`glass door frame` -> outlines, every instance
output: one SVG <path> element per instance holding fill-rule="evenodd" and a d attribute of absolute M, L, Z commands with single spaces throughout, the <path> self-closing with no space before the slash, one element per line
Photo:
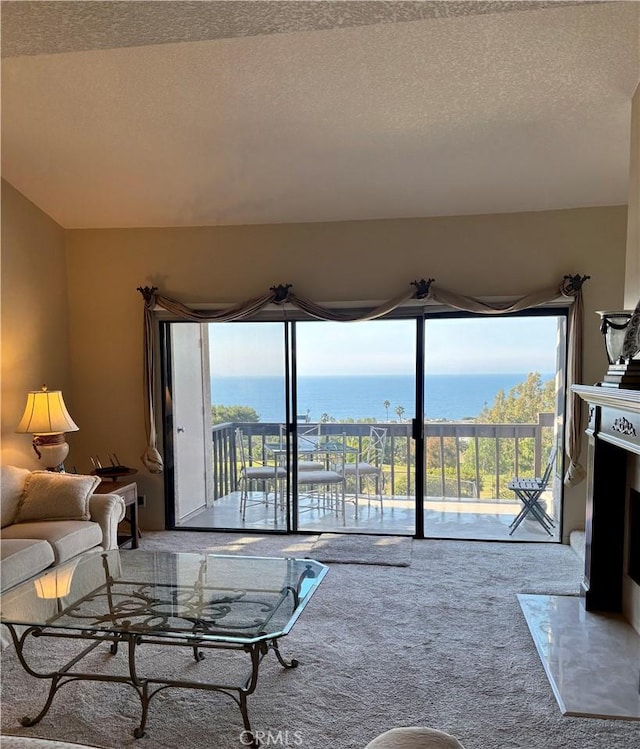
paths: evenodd
<path fill-rule="evenodd" d="M 287 473 L 284 489 L 285 512 L 281 528 L 251 529 L 219 526 L 203 528 L 176 526 L 174 483 L 175 479 L 174 460 L 171 361 L 171 324 L 188 321 L 160 318 L 159 324 L 162 406 L 162 437 L 165 456 L 164 484 L 165 488 L 165 525 L 170 530 L 212 530 L 222 532 L 250 532 L 270 534 L 315 534 L 319 530 L 299 530 L 297 503 L 297 461 L 293 459 L 293 448 L 298 438 L 297 419 L 297 395 L 296 322 L 314 321 L 307 316 L 292 314 L 288 312 L 284 320 L 282 314 L 266 313 L 243 322 L 277 322 L 283 324 L 284 366 L 286 463 Z M 487 316 L 461 311 L 408 307 L 385 316 L 382 320 L 413 320 L 415 324 L 415 383 L 414 412 L 411 418 L 411 438 L 414 443 L 415 472 L 413 486 L 415 497 L 414 532 L 411 537 L 418 539 L 425 539 L 424 511 L 426 486 L 425 421 L 425 392 L 426 328 L 429 320 L 446 319 L 482 318 Z M 568 308 L 564 306 L 546 306 L 509 314 L 508 317 L 557 316 L 568 318 Z M 567 388 L 566 383 L 567 372 L 565 366 L 563 422 L 566 409 Z M 564 491 L 560 498 L 560 534 L 564 499 Z M 565 334 L 565 363 L 568 339 Z"/>
<path fill-rule="evenodd" d="M 425 330 L 426 326 L 424 313 L 416 318 L 416 349 L 415 412 L 412 418 L 412 437 L 414 442 L 415 470 L 414 488 L 415 492 L 415 514 L 414 539 L 424 539 L 424 503 L 426 467 L 425 454 L 424 405 L 425 351 Z"/>
<path fill-rule="evenodd" d="M 423 387 L 420 396 L 422 400 L 422 422 L 415 428 L 422 431 L 420 449 L 423 467 L 421 476 L 423 483 L 420 503 L 416 492 L 416 538 L 437 538 L 437 536 L 425 536 L 424 509 L 426 501 L 426 458 L 425 413 L 424 386 L 426 351 L 426 334 L 428 320 L 461 319 L 503 319 L 545 317 L 561 317 L 564 321 L 564 339 L 562 343 L 562 351 L 563 377 L 561 387 L 563 396 L 561 409 L 555 408 L 555 418 L 561 417 L 561 428 L 557 439 L 558 457 L 555 470 L 564 476 L 565 470 L 565 455 L 567 399 L 570 395 L 568 388 L 569 306 L 562 304 L 551 304 L 498 315 L 490 315 L 459 310 L 437 309 L 430 311 L 428 307 L 424 309 L 422 316 L 423 323 L 421 329 L 421 353 L 417 354 L 422 360 L 423 365 L 422 378 Z M 559 512 L 556 543 L 562 543 L 564 512 L 564 482 L 560 481 Z M 556 379 L 558 374 L 558 360 L 556 360 Z M 556 389 L 556 403 L 559 390 Z"/>

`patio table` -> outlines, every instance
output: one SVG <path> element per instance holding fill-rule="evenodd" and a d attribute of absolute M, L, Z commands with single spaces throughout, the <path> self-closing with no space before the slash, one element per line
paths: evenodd
<path fill-rule="evenodd" d="M 339 440 L 325 435 L 319 438 L 308 435 L 297 438 L 297 444 L 292 449 L 296 455 L 306 457 L 324 457 L 326 471 L 312 470 L 300 471 L 296 474 L 298 479 L 298 485 L 310 485 L 315 484 L 322 485 L 326 483 L 335 484 L 340 483 L 342 487 L 341 510 L 343 524 L 345 520 L 345 503 L 346 475 L 344 469 L 347 455 L 353 455 L 354 459 L 356 488 L 359 484 L 359 449 L 346 444 L 346 437 L 344 433 Z M 265 448 L 270 451 L 279 465 L 287 462 L 288 450 L 285 442 L 281 441 L 277 443 L 266 443 Z M 339 457 L 342 465 L 332 467 L 329 463 Z M 292 446 L 296 442 L 292 439 Z"/>

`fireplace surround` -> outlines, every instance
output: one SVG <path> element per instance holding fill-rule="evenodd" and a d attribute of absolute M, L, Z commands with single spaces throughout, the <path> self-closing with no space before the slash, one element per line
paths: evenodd
<path fill-rule="evenodd" d="M 585 524 L 585 571 L 582 589 L 586 611 L 621 612 L 639 634 L 640 632 L 640 536 L 637 529 L 640 524 L 640 507 L 637 500 L 640 495 L 640 390 L 625 390 L 608 387 L 579 385 L 571 388 L 589 405 L 588 436 L 588 476 Z"/>
<path fill-rule="evenodd" d="M 580 385 L 571 389 L 589 404 L 587 492 L 585 524 L 585 565 L 580 597 L 576 595 L 545 595 L 519 594 L 518 599 L 537 650 L 559 706 L 564 715 L 635 720 L 640 721 L 640 698 L 638 677 L 640 665 L 640 538 L 638 531 L 640 506 L 640 390 L 623 390 L 618 388 Z"/>
<path fill-rule="evenodd" d="M 629 536 L 628 571 L 628 575 L 635 584 L 640 585 L 640 492 L 634 489 L 630 489 L 629 502 Z"/>

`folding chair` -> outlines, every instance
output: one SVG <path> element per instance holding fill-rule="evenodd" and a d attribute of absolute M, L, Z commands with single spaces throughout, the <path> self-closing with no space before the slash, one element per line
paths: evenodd
<path fill-rule="evenodd" d="M 546 489 L 551 475 L 557 452 L 557 446 L 554 446 L 549 456 L 548 462 L 542 477 L 534 478 L 515 478 L 508 484 L 508 488 L 514 492 L 523 505 L 520 511 L 510 525 L 509 536 L 513 533 L 524 519 L 530 514 L 535 518 L 549 535 L 553 535 L 552 530 L 555 526 L 555 521 L 546 511 L 540 500 L 541 496 Z"/>

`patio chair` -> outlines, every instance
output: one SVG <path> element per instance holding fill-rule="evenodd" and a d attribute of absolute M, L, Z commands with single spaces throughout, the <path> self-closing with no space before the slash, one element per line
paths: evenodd
<path fill-rule="evenodd" d="M 299 471 L 304 471 L 325 470 L 326 464 L 320 460 L 308 459 L 304 460 L 300 458 L 301 454 L 307 458 L 311 457 L 315 449 L 319 446 L 321 438 L 320 431 L 320 423 L 314 425 L 308 424 L 299 424 L 297 430 L 297 444 L 298 460 L 297 465 Z M 280 441 L 283 446 L 286 440 L 286 430 L 285 425 L 280 425 Z"/>
<path fill-rule="evenodd" d="M 335 512 L 336 516 L 341 514 L 344 525 L 345 519 L 345 485 L 346 481 L 343 471 L 346 453 L 346 434 L 342 434 L 341 440 L 333 439 L 329 442 L 318 444 L 318 450 L 330 458 L 331 468 L 326 468 L 321 465 L 320 469 L 314 468 L 300 471 L 300 462 L 298 463 L 297 484 L 299 488 L 310 488 L 305 494 L 314 503 L 304 509 L 328 509 Z M 299 497 L 299 510 L 300 508 L 300 495 Z"/>
<path fill-rule="evenodd" d="M 367 488 L 367 498 L 370 507 L 372 497 L 379 501 L 381 513 L 383 512 L 383 493 L 384 477 L 383 466 L 387 432 L 386 428 L 371 426 L 366 448 L 362 456 L 357 456 L 355 463 L 344 463 L 344 478 L 354 477 L 356 483 L 354 500 L 355 504 L 355 518 L 358 518 L 358 498 L 364 484 Z M 376 492 L 370 492 L 372 482 Z"/>
<path fill-rule="evenodd" d="M 235 432 L 237 454 L 240 459 L 241 469 L 238 478 L 238 486 L 241 492 L 240 501 L 240 511 L 243 522 L 245 519 L 247 506 L 258 504 L 269 505 L 269 485 L 273 483 L 274 491 L 274 519 L 277 520 L 278 504 L 278 493 L 279 481 L 286 479 L 287 473 L 285 468 L 277 465 L 270 465 L 263 461 L 258 464 L 252 464 L 247 441 L 241 429 L 237 428 Z M 263 497 L 259 500 L 249 500 L 249 489 L 252 482 L 261 482 L 264 488 Z"/>
<path fill-rule="evenodd" d="M 523 520 L 529 515 L 536 519 L 549 535 L 553 535 L 552 530 L 555 526 L 555 520 L 546 512 L 546 508 L 541 501 L 541 496 L 546 489 L 551 476 L 557 453 L 557 446 L 553 447 L 549 456 L 546 468 L 542 477 L 530 478 L 520 478 L 516 477 L 508 484 L 508 488 L 514 492 L 523 505 L 520 511 L 510 525 L 509 535 L 513 534 Z"/>

